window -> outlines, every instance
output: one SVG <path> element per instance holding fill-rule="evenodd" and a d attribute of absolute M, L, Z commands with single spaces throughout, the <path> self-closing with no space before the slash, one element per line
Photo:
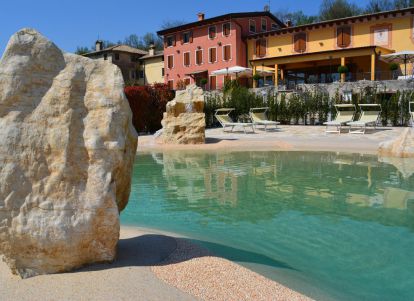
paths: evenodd
<path fill-rule="evenodd" d="M 184 66 L 188 67 L 189 65 L 190 67 L 190 52 L 186 52 L 182 55 L 184 56 L 183 62 L 184 60 Z"/>
<path fill-rule="evenodd" d="M 175 36 L 167 36 L 166 39 L 165 46 L 168 47 L 172 47 L 176 45 Z"/>
<path fill-rule="evenodd" d="M 251 33 L 255 33 L 256 31 L 256 21 L 254 20 L 249 20 L 249 30 Z"/>
<path fill-rule="evenodd" d="M 137 78 L 141 78 L 144 79 L 145 78 L 144 74 L 144 70 L 140 70 L 139 73 L 139 77 Z"/>
<path fill-rule="evenodd" d="M 337 46 L 340 47 L 344 48 L 349 46 L 351 42 L 351 28 L 348 26 L 337 27 Z"/>
<path fill-rule="evenodd" d="M 380 25 L 372 26 L 371 29 L 371 44 L 376 46 L 380 46 L 391 47 L 391 39 L 392 25 L 390 24 L 386 24 L 384 25 Z"/>
<path fill-rule="evenodd" d="M 257 56 L 262 57 L 266 55 L 266 49 L 267 43 L 266 39 L 262 38 L 263 39 L 257 39 L 256 41 L 256 45 L 255 52 Z"/>
<path fill-rule="evenodd" d="M 261 31 L 267 31 L 267 20 L 264 18 L 262 18 L 261 21 Z"/>
<path fill-rule="evenodd" d="M 214 63 L 217 62 L 217 48 L 209 48 L 209 61 L 210 63 Z"/>
<path fill-rule="evenodd" d="M 203 51 L 201 49 L 200 50 L 196 50 L 196 63 L 197 65 L 201 65 L 203 62 L 203 55 L 202 57 Z"/>
<path fill-rule="evenodd" d="M 293 38 L 294 42 L 294 51 L 297 52 L 302 53 L 306 51 L 306 39 L 307 37 L 305 32 L 303 32 L 301 33 L 295 34 Z"/>
<path fill-rule="evenodd" d="M 210 39 L 212 39 L 216 38 L 216 26 L 210 26 L 208 29 L 208 34 Z"/>
<path fill-rule="evenodd" d="M 224 23 L 222 27 L 223 35 L 224 36 L 229 36 L 230 34 L 230 23 Z"/>
<path fill-rule="evenodd" d="M 274 30 L 279 29 L 279 27 L 276 23 L 272 23 L 271 25 L 271 29 Z"/>
<path fill-rule="evenodd" d="M 170 70 L 171 69 L 174 67 L 174 57 L 173 55 L 169 55 L 167 58 L 167 66 Z"/>
<path fill-rule="evenodd" d="M 174 81 L 172 80 L 168 80 L 168 86 L 170 90 L 173 90 L 174 88 Z"/>
<path fill-rule="evenodd" d="M 114 54 L 115 60 L 119 60 L 120 59 L 119 54 L 120 53 L 116 53 Z"/>
<path fill-rule="evenodd" d="M 209 87 L 210 85 L 210 90 L 216 90 L 217 88 L 217 81 L 216 76 L 210 76 L 210 82 Z"/>
<path fill-rule="evenodd" d="M 193 42 L 192 41 L 192 32 L 184 32 L 183 34 L 182 32 L 181 39 L 181 44 L 185 44 Z"/>
<path fill-rule="evenodd" d="M 130 79 L 135 79 L 135 76 L 136 74 L 135 70 L 130 70 Z"/>
<path fill-rule="evenodd" d="M 231 60 L 231 45 L 227 45 L 223 47 L 223 59 L 224 61 L 228 61 Z"/>
<path fill-rule="evenodd" d="M 163 68 L 162 67 L 161 74 L 162 72 L 162 77 L 164 77 L 165 73 L 165 69 Z"/>

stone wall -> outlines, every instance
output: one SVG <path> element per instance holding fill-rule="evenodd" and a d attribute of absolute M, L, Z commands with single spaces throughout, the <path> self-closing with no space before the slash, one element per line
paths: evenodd
<path fill-rule="evenodd" d="M 376 81 L 371 81 L 365 80 L 354 82 L 348 82 L 342 83 L 338 82 L 325 84 L 298 84 L 296 90 L 306 92 L 304 91 L 312 92 L 317 91 L 321 92 L 328 93 L 330 97 L 335 97 L 336 93 L 342 95 L 344 91 L 352 91 L 353 94 L 357 94 L 359 93 L 368 87 L 376 88 L 380 91 L 390 92 L 401 91 L 414 90 L 414 79 L 408 80 L 398 80 Z M 250 90 L 257 94 L 266 95 L 270 94 L 274 94 L 279 91 L 273 86 L 269 86 L 267 87 L 255 88 Z"/>

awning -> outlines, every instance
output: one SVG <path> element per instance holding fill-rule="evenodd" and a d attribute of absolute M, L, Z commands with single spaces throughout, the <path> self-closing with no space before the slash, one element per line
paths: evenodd
<path fill-rule="evenodd" d="M 207 70 L 203 70 L 201 71 L 196 71 L 189 73 L 188 73 L 184 75 L 191 76 L 197 75 L 201 74 L 206 73 L 209 71 Z"/>

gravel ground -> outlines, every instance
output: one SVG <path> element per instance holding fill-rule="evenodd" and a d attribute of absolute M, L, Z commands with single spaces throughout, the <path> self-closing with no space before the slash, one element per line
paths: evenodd
<path fill-rule="evenodd" d="M 228 260 L 213 256 L 205 249 L 173 234 L 150 229 L 122 226 L 121 231 L 121 239 L 119 243 L 118 257 L 114 263 L 93 265 L 73 272 L 50 275 L 44 275 L 22 280 L 18 276 L 12 275 L 6 264 L 0 261 L 0 301 L 19 300 L 41 301 L 48 300 L 152 300 L 157 301 L 178 300 L 183 301 L 192 300 L 310 300 L 310 299 L 279 284 Z"/>
<path fill-rule="evenodd" d="M 288 300 L 292 301 L 299 300 L 312 300 L 274 281 L 268 279 L 239 265 L 225 259 L 213 256 L 206 250 L 183 239 L 177 239 L 177 248 L 167 259 L 156 266 L 152 267 L 153 272 L 161 279 L 167 283 L 202 300 Z"/>

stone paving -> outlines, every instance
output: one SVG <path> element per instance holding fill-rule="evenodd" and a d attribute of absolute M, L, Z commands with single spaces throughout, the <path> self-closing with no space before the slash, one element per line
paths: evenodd
<path fill-rule="evenodd" d="M 226 133 L 220 128 L 210 129 L 206 130 L 206 144 L 202 145 L 173 145 L 157 144 L 152 136 L 143 136 L 139 138 L 138 151 L 158 151 L 179 149 L 180 150 L 222 150 L 227 151 L 250 150 L 298 150 L 321 151 L 339 151 L 350 152 L 377 153 L 379 143 L 393 139 L 401 134 L 405 127 L 380 127 L 367 129 L 366 134 L 349 134 L 347 129 L 343 129 L 341 134 L 329 133 L 325 133 L 325 126 L 291 126 L 281 125 L 276 129 L 270 129 L 266 132 L 260 129 L 256 129 L 255 133 L 244 133 L 242 128 L 235 128 L 234 132 Z"/>

